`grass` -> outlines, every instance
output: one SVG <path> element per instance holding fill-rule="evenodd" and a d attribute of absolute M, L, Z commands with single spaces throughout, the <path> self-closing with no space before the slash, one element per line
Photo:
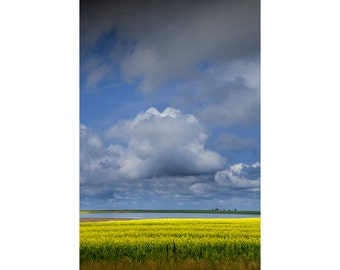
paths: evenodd
<path fill-rule="evenodd" d="M 162 210 L 164 209 L 156 210 L 146 210 L 136 209 L 134 210 L 82 210 L 81 209 L 80 214 L 86 214 L 107 213 L 180 213 L 201 214 L 233 214 L 252 215 L 260 215 L 260 211 L 238 210 L 185 210 Z"/>
<path fill-rule="evenodd" d="M 128 270 L 126 269 L 133 270 L 194 270 L 192 269 L 199 270 L 260 270 L 260 262 L 239 262 L 217 261 L 201 260 L 187 259 L 183 259 L 175 261 L 161 261 L 151 260 L 140 262 L 142 261 L 132 260 L 127 259 L 122 261 L 117 262 L 111 261 L 99 261 L 85 262 L 80 264 L 80 269 L 83 270 Z"/>

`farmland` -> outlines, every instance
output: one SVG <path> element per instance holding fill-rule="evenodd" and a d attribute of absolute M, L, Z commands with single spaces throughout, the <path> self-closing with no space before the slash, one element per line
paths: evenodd
<path fill-rule="evenodd" d="M 191 219 L 168 219 L 134 220 L 103 222 L 85 222 L 80 224 L 80 263 L 81 269 L 200 269 L 260 269 L 260 218 L 224 219 L 215 218 L 209 219 Z"/>
<path fill-rule="evenodd" d="M 157 210 L 146 210 L 136 209 L 134 210 L 82 210 L 81 209 L 80 214 L 93 214 L 104 213 L 108 214 L 127 213 L 177 213 L 198 214 L 235 214 L 254 215 L 260 215 L 260 211 L 238 210 L 223 209 L 201 210 L 161 210 L 163 209 Z"/>

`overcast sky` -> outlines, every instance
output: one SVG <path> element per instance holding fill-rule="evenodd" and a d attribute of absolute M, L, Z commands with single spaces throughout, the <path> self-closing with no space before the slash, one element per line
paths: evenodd
<path fill-rule="evenodd" d="M 81 1 L 80 17 L 80 209 L 202 209 L 221 208 L 259 210 L 260 206 L 260 2 L 255 0 L 239 1 Z"/>

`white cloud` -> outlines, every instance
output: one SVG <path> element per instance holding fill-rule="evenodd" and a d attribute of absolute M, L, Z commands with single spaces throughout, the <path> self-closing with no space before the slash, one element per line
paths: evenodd
<path fill-rule="evenodd" d="M 147 111 L 139 113 L 134 119 L 119 122 L 107 131 L 108 140 L 112 142 L 105 146 L 99 136 L 91 132 L 85 125 L 81 125 L 81 150 L 80 154 L 81 170 L 81 184 L 82 194 L 86 196 L 94 196 L 106 194 L 112 197 L 114 193 L 118 196 L 119 190 L 136 188 L 138 183 L 146 187 L 152 192 L 160 194 L 165 191 L 164 187 L 170 185 L 172 190 L 182 185 L 184 190 L 189 193 L 189 188 L 193 183 L 194 179 L 201 179 L 197 175 L 212 174 L 225 166 L 225 159 L 216 152 L 206 148 L 205 144 L 208 138 L 207 134 L 197 118 L 190 114 L 185 114 L 178 110 L 171 108 L 167 108 L 162 112 L 150 107 Z M 167 181 L 173 181 L 174 186 Z"/>
<path fill-rule="evenodd" d="M 161 112 L 151 107 L 148 111 L 138 114 L 134 119 L 119 123 L 122 128 L 122 136 L 113 126 L 108 132 L 112 141 L 116 138 L 121 142 L 112 143 L 106 147 L 101 141 L 101 144 L 92 143 L 93 138 L 100 137 L 91 132 L 85 125 L 81 125 L 80 181 L 81 201 L 84 206 L 90 199 L 98 205 L 105 202 L 106 207 L 131 207 L 132 204 L 152 208 L 158 205 L 166 206 L 170 208 L 184 207 L 210 207 L 239 208 L 241 204 L 246 209 L 259 206 L 259 177 L 260 163 L 249 165 L 241 163 L 231 165 L 227 170 L 220 170 L 225 164 L 222 156 L 204 147 L 206 135 L 195 117 L 170 108 Z M 186 129 L 182 130 L 183 137 L 178 137 L 177 129 L 169 129 L 170 134 L 165 133 L 162 129 L 161 121 L 166 121 L 167 125 L 171 125 L 172 121 L 186 123 Z M 154 134 L 153 139 L 148 141 L 145 137 L 149 132 Z M 167 135 L 156 140 L 158 134 Z M 172 140 L 173 144 L 168 145 L 168 140 Z M 194 144 L 190 145 L 190 136 Z M 177 149 L 190 149 L 185 151 L 181 151 Z M 201 132 L 205 136 L 200 136 Z"/>
<path fill-rule="evenodd" d="M 139 113 L 134 119 L 123 121 L 110 128 L 107 132 L 108 139 L 112 141 L 108 146 L 104 146 L 98 135 L 94 134 L 84 125 L 80 125 L 81 151 L 80 155 L 81 169 L 81 190 L 82 198 L 91 197 L 95 198 L 123 200 L 133 199 L 137 201 L 149 197 L 165 200 L 175 200 L 178 204 L 195 201 L 197 199 L 209 201 L 232 201 L 238 198 L 243 198 L 247 201 L 257 202 L 259 193 L 260 179 L 260 164 L 256 163 L 249 165 L 242 163 L 233 164 L 227 169 L 221 170 L 225 165 L 225 159 L 217 153 L 206 148 L 205 144 L 208 138 L 207 134 L 197 118 L 190 114 L 185 114 L 173 108 L 167 108 L 162 112 L 150 107 L 147 111 Z"/>
<path fill-rule="evenodd" d="M 222 171 L 218 171 L 215 175 L 215 182 L 222 186 L 227 186 L 233 188 L 237 187 L 244 188 L 249 188 L 255 190 L 253 191 L 258 191 L 260 186 L 260 163 L 259 162 L 249 165 L 242 163 L 232 165 L 227 169 Z"/>
<path fill-rule="evenodd" d="M 99 147 L 102 146 L 102 143 L 99 137 L 97 136 L 91 136 L 88 141 L 91 146 Z"/>
<path fill-rule="evenodd" d="M 208 138 L 207 134 L 197 119 L 192 115 L 188 114 L 184 114 L 180 111 L 172 108 L 166 108 L 162 113 L 154 108 L 150 108 L 146 112 L 142 112 L 137 115 L 135 119 L 120 122 L 108 130 L 107 136 L 112 139 L 116 139 L 125 144 L 124 150 L 119 152 L 113 151 L 112 153 L 119 154 L 120 166 L 120 170 L 127 173 L 133 171 L 136 177 L 149 177 L 157 175 L 188 175 L 198 173 L 207 173 L 219 169 L 225 162 L 222 156 L 215 152 L 206 148 L 205 144 Z M 117 147 L 113 144 L 107 149 L 111 151 Z"/>
<path fill-rule="evenodd" d="M 89 145 L 90 146 L 94 147 L 98 147 L 102 146 L 102 142 L 98 135 L 91 134 L 91 133 L 87 127 L 85 125 L 81 124 L 80 125 L 80 134 L 81 142 Z"/>

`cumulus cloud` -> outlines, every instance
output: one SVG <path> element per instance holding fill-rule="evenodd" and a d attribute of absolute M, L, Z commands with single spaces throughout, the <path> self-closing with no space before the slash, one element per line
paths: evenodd
<path fill-rule="evenodd" d="M 241 188 L 254 190 L 259 192 L 260 182 L 260 164 L 259 162 L 249 165 L 241 163 L 235 164 L 231 166 L 227 169 L 222 171 L 218 171 L 215 175 L 215 182 L 220 185 L 229 187 L 234 188 Z"/>
<path fill-rule="evenodd" d="M 110 128 L 106 135 L 110 138 L 117 139 L 127 145 L 126 147 L 112 145 L 107 149 L 121 158 L 121 171 L 134 173 L 130 177 L 147 177 L 163 175 L 187 175 L 211 172 L 223 166 L 224 160 L 219 154 L 204 147 L 208 137 L 205 131 L 200 124 L 197 118 L 189 114 L 184 114 L 180 111 L 169 107 L 165 109 L 161 114 L 156 108 L 151 108 L 144 112 L 139 113 L 135 119 L 121 122 Z"/>
<path fill-rule="evenodd" d="M 99 137 L 91 133 L 86 126 L 81 125 L 81 180 L 82 188 L 85 194 L 94 196 L 101 192 L 122 193 L 126 184 L 131 188 L 129 183 L 134 183 L 134 188 L 139 188 L 136 184 L 140 183 L 142 188 L 154 186 L 157 191 L 157 185 L 150 179 L 185 179 L 194 175 L 211 174 L 225 166 L 225 159 L 216 152 L 204 147 L 208 137 L 206 132 L 196 117 L 190 114 L 185 114 L 178 110 L 168 107 L 162 113 L 152 107 L 146 111 L 140 113 L 133 119 L 119 122 L 108 130 L 106 136 L 111 142 L 108 146 L 104 146 Z"/>
<path fill-rule="evenodd" d="M 101 138 L 84 125 L 80 126 L 81 149 L 80 158 L 81 179 L 80 188 L 82 205 L 86 206 L 90 200 L 103 207 L 136 207 L 154 208 L 158 206 L 171 208 L 188 207 L 201 207 L 237 208 L 241 205 L 253 208 L 259 208 L 260 164 L 256 163 L 250 165 L 242 163 L 232 164 L 225 171 L 225 159 L 217 153 L 205 147 L 207 135 L 196 117 L 172 108 L 168 108 L 161 112 L 154 108 L 150 108 L 146 111 L 140 113 L 133 119 L 120 122 L 108 129 L 106 136 L 112 142 L 105 146 Z"/>
<path fill-rule="evenodd" d="M 102 144 L 101 140 L 98 135 L 91 134 L 91 133 L 87 127 L 85 126 L 86 125 L 80 124 L 80 136 L 81 142 L 82 144 L 86 144 L 90 147 L 94 147 L 94 148 L 102 146 Z"/>

